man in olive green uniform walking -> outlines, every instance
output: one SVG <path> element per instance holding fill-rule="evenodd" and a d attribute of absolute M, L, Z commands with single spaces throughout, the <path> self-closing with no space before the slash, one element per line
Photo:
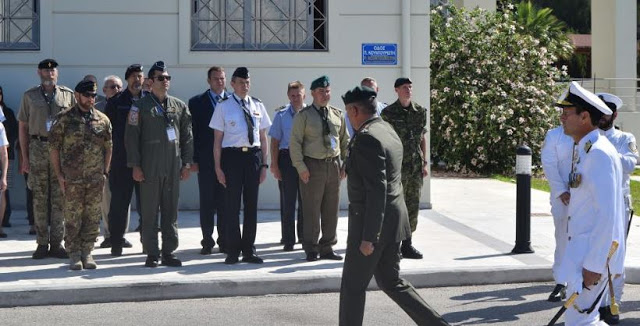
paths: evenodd
<path fill-rule="evenodd" d="M 58 183 L 63 194 L 65 225 L 65 245 L 70 257 L 70 270 L 93 269 L 97 267 L 91 254 L 99 231 L 103 191 L 110 164 L 112 152 L 112 133 L 111 124 L 108 118 L 94 107 L 97 93 L 97 84 L 89 80 L 82 80 L 75 88 L 75 96 L 77 103 L 74 107 L 58 114 L 52 126 L 49 136 L 49 141 L 51 162 L 58 179 Z"/>
<path fill-rule="evenodd" d="M 57 67 L 58 63 L 52 59 L 45 59 L 38 64 L 38 74 L 41 80 L 41 84 L 26 91 L 22 98 L 20 110 L 18 115 L 19 125 L 19 142 L 22 148 L 20 152 L 22 156 L 21 173 L 29 173 L 28 187 L 33 193 L 33 212 L 38 246 L 32 257 L 36 259 L 42 259 L 48 256 L 59 258 L 68 258 L 67 253 L 61 244 L 64 236 L 62 194 L 50 162 L 48 141 L 49 133 L 55 115 L 64 110 L 72 107 L 75 103 L 73 91 L 65 86 L 57 85 L 58 73 Z"/>
<path fill-rule="evenodd" d="M 316 261 L 319 253 L 320 259 L 341 260 L 343 259 L 333 251 L 333 245 L 337 244 L 336 230 L 337 226 L 339 202 L 339 189 L 340 181 L 345 175 L 340 163 L 345 158 L 348 139 L 344 117 L 340 109 L 329 105 L 330 95 L 330 86 L 328 77 L 322 76 L 311 83 L 311 94 L 313 98 L 313 103 L 299 112 L 295 115 L 291 132 L 289 147 L 292 164 L 296 169 L 302 182 L 300 186 L 303 211 L 303 247 L 305 251 L 307 261 Z M 323 237 L 318 240 L 321 228 Z"/>
<path fill-rule="evenodd" d="M 191 115 L 185 103 L 168 94 L 171 78 L 163 61 L 157 61 L 148 72 L 148 78 L 152 80 L 151 93 L 133 104 L 129 112 L 125 133 L 125 142 L 128 166 L 132 168 L 133 180 L 140 182 L 142 226 L 142 242 L 148 256 L 145 263 L 146 267 L 157 267 L 160 254 L 157 229 L 158 219 L 158 208 L 160 208 L 160 224 L 162 236 L 162 265 L 178 267 L 183 265 L 173 253 L 178 247 L 177 217 L 180 181 L 188 178 L 193 156 L 193 141 Z"/>
<path fill-rule="evenodd" d="M 412 232 L 416 232 L 419 210 L 420 196 L 424 177 L 428 176 L 428 163 L 426 155 L 426 139 L 428 112 L 425 108 L 412 101 L 412 81 L 408 78 L 398 78 L 394 83 L 395 90 L 398 95 L 398 100 L 384 109 L 380 116 L 391 125 L 399 136 L 404 148 L 404 154 L 402 168 L 402 184 Z M 412 245 L 411 236 L 403 242 L 400 250 L 404 258 L 415 259 L 422 259 L 423 255 Z"/>
<path fill-rule="evenodd" d="M 419 325 L 448 325 L 448 323 L 421 298 L 412 285 L 399 276 L 399 251 L 400 241 L 407 239 L 411 234 L 401 180 L 401 169 L 403 157 L 403 147 L 400 139 L 389 124 L 375 116 L 377 103 L 375 90 L 367 87 L 358 86 L 344 95 L 345 108 L 355 132 L 350 143 L 346 163 L 348 177 L 349 223 L 346 258 L 343 270 L 340 297 L 339 325 L 354 326 L 362 325 L 367 285 L 373 275 L 379 287 L 393 300 Z"/>

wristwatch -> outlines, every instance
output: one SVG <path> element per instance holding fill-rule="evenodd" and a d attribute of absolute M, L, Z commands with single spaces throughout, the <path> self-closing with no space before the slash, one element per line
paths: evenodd
<path fill-rule="evenodd" d="M 190 169 L 191 168 L 191 164 L 189 163 L 187 163 L 183 165 L 183 168 Z"/>
<path fill-rule="evenodd" d="M 270 166 L 267 164 L 263 164 L 259 166 L 261 167 L 259 168 L 267 168 Z"/>

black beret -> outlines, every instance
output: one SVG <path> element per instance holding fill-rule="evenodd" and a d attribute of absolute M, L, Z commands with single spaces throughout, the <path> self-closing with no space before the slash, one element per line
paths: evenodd
<path fill-rule="evenodd" d="M 139 64 L 133 64 L 128 67 L 127 68 L 125 74 L 125 80 L 128 79 L 131 74 L 135 72 L 143 72 L 143 66 Z"/>
<path fill-rule="evenodd" d="M 165 61 L 158 61 L 153 64 L 148 73 L 148 77 L 150 78 L 152 77 L 154 72 L 156 71 L 160 71 L 163 72 L 167 71 L 167 68 L 164 62 Z"/>
<path fill-rule="evenodd" d="M 361 101 L 366 100 L 377 97 L 377 93 L 372 88 L 365 86 L 357 86 L 351 90 L 347 91 L 342 97 L 345 105 L 351 104 L 352 103 Z"/>
<path fill-rule="evenodd" d="M 53 59 L 44 59 L 46 60 L 42 60 L 38 65 L 38 69 L 52 69 L 57 67 L 58 65 L 58 63 Z"/>
<path fill-rule="evenodd" d="M 97 93 L 97 85 L 95 82 L 88 80 L 82 80 L 76 85 L 75 90 L 76 92 L 81 93 Z"/>
<path fill-rule="evenodd" d="M 312 90 L 322 87 L 323 88 L 330 86 L 330 81 L 328 76 L 324 75 L 312 81 L 310 88 Z"/>
<path fill-rule="evenodd" d="M 406 77 L 402 77 L 397 79 L 396 80 L 394 84 L 394 88 L 397 88 L 405 84 L 412 84 L 412 81 L 408 78 Z"/>
<path fill-rule="evenodd" d="M 250 77 L 248 69 L 245 67 L 237 67 L 232 76 L 233 77 L 239 77 L 245 79 L 249 79 Z"/>

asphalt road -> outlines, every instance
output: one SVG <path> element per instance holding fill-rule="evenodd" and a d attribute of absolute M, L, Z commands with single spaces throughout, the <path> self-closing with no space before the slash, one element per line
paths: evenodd
<path fill-rule="evenodd" d="M 139 302 L 129 302 L 83 305 L 26 307 L 0 309 L 0 320 L 2 325 L 210 325 L 337 325 L 339 295 L 335 293 L 266 296 Z M 419 289 L 420 294 L 453 325 L 546 325 L 558 309 L 560 304 L 544 301 L 553 284 L 537 283 L 435 288 Z M 405 313 L 380 291 L 368 293 L 364 325 L 414 325 Z M 640 285 L 627 285 L 621 325 L 640 325 Z"/>

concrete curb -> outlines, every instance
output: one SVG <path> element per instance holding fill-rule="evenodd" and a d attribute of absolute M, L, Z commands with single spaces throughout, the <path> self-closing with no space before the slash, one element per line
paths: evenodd
<path fill-rule="evenodd" d="M 81 304 L 132 301 L 144 301 L 212 297 L 253 296 L 277 294 L 299 294 L 329 292 L 336 292 L 340 290 L 341 277 L 340 273 L 332 272 L 311 276 L 284 276 L 264 278 L 236 278 L 230 279 L 194 278 L 187 281 L 168 282 L 160 280 L 134 283 L 128 282 L 76 286 L 67 284 L 35 286 L 30 289 L 7 289 L 0 292 L 0 307 Z M 551 281 L 551 274 L 548 267 L 527 266 L 520 268 L 506 267 L 457 269 L 453 270 L 437 269 L 412 270 L 401 274 L 417 288 L 479 284 L 496 284 L 505 283 Z M 370 285 L 370 289 L 377 289 L 377 284 L 373 280 Z"/>

